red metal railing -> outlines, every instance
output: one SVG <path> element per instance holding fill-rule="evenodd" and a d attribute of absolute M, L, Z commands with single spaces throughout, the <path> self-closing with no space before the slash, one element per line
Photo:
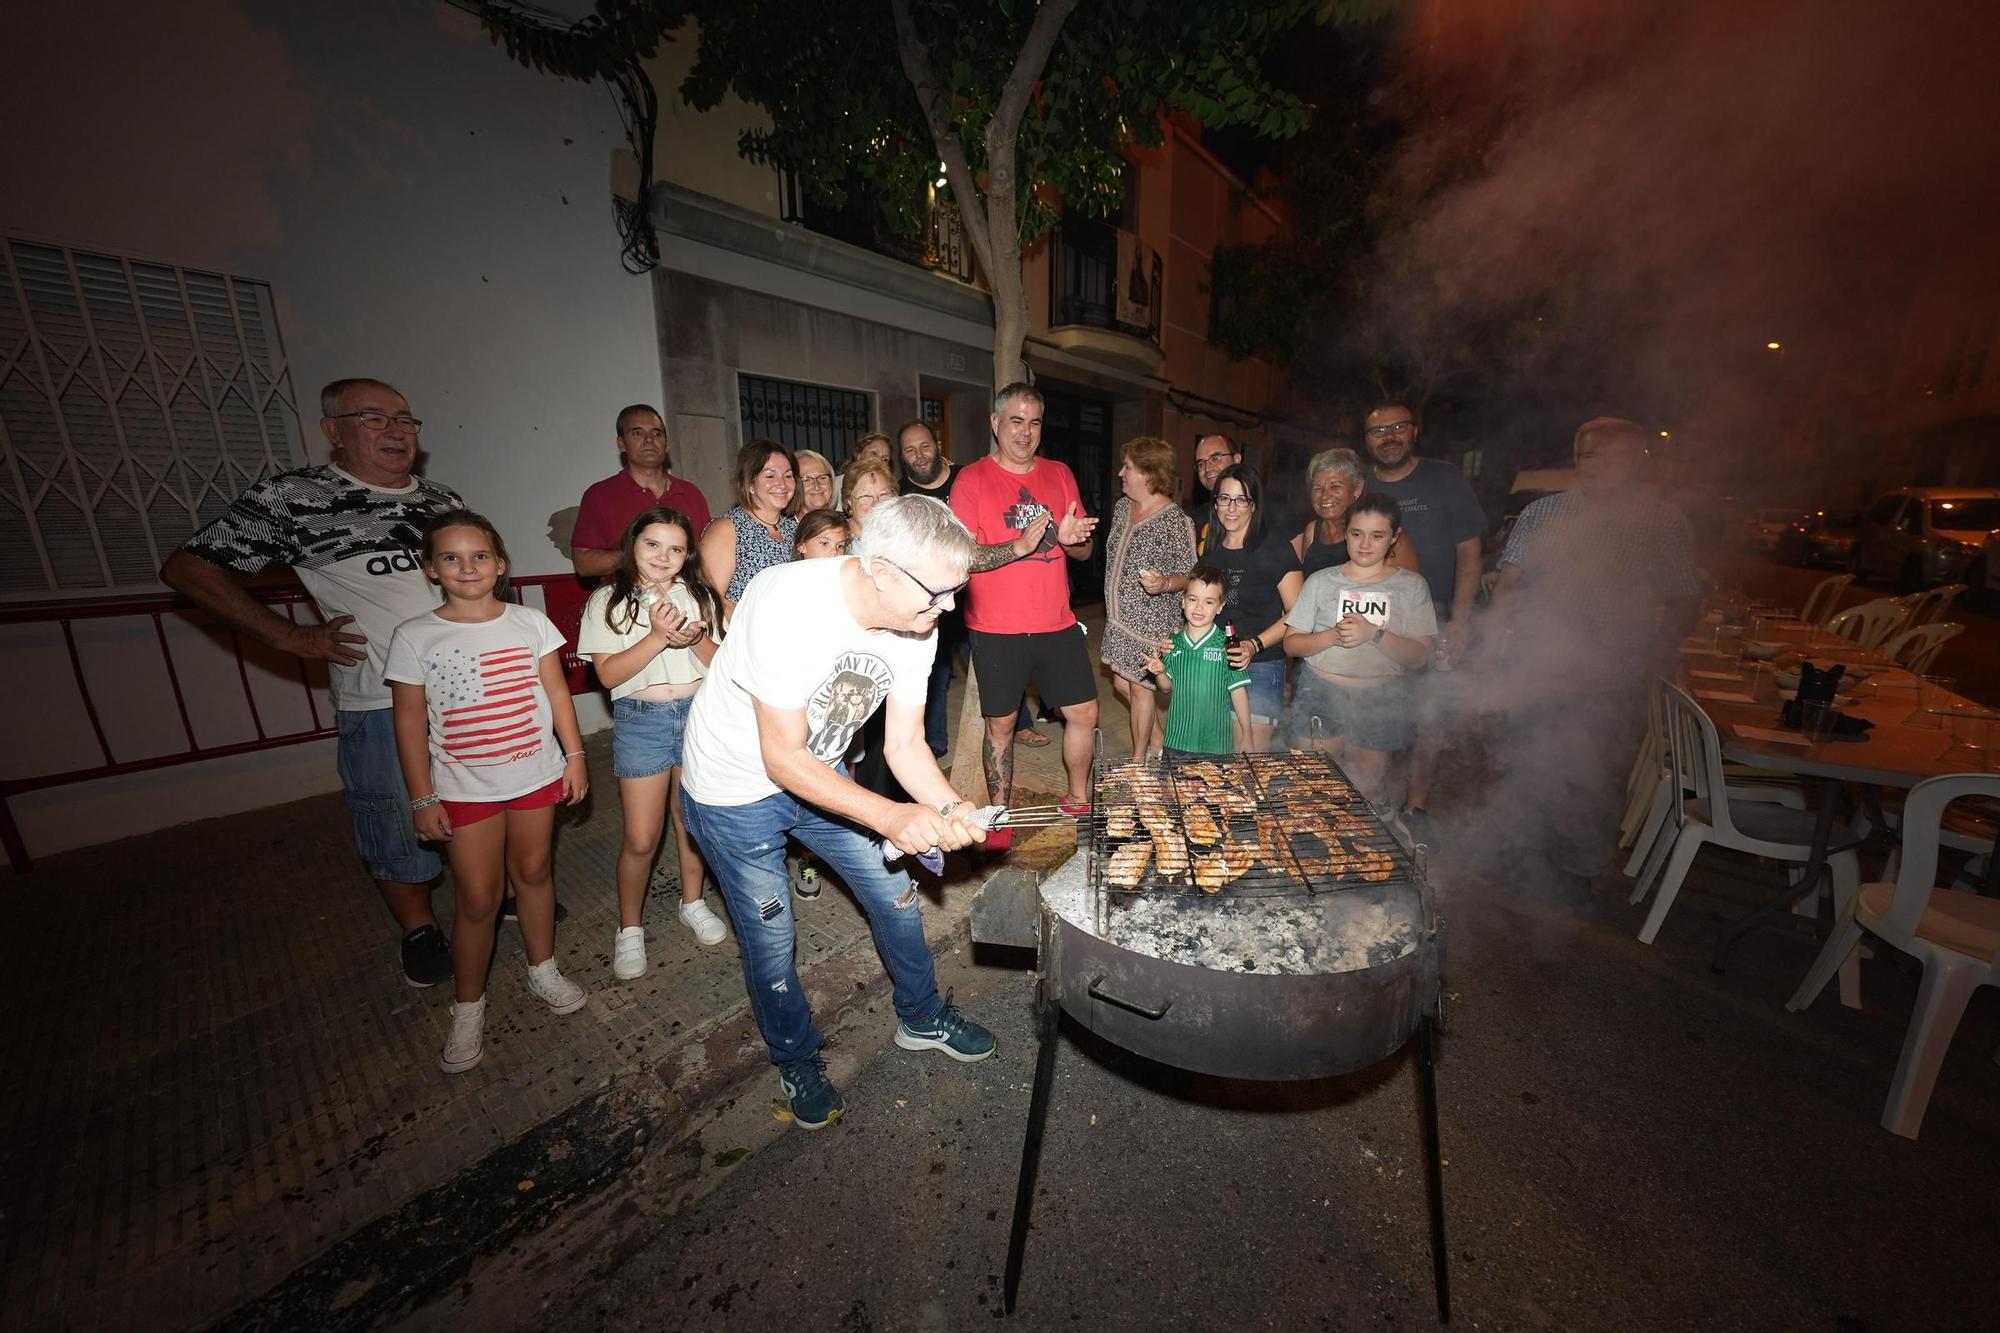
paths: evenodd
<path fill-rule="evenodd" d="M 59 627 L 75 686 L 102 762 L 54 772 L 0 780 L 0 841 L 16 874 L 25 874 L 33 864 L 11 809 L 11 798 L 22 793 L 305 743 L 338 734 L 331 715 L 323 718 L 308 665 L 302 658 L 294 662 L 311 723 L 306 729 L 274 734 L 267 732 L 252 684 L 240 634 L 227 630 L 239 686 L 255 732 L 255 739 L 218 745 L 200 744 L 163 619 L 173 615 L 212 625 L 214 619 L 188 601 L 179 597 L 140 598 L 38 604 L 0 608 L 0 626 L 53 625 Z M 118 760 L 85 672 L 74 628 L 78 622 L 149 617 L 186 744 L 183 748 L 139 759 Z M 519 577 L 511 580 L 512 598 L 519 602 L 523 587 L 543 587 L 550 615 L 567 636 L 564 659 L 574 689 L 587 688 L 574 653 L 581 586 L 572 574 Z M 303 589 L 283 587 L 255 592 L 259 600 L 270 606 L 313 605 Z"/>

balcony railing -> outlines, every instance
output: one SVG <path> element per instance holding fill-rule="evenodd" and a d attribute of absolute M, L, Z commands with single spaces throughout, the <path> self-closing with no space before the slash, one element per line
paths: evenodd
<path fill-rule="evenodd" d="M 1160 255 L 1133 233 L 1083 217 L 1067 217 L 1054 228 L 1050 241 L 1051 326 L 1076 325 L 1112 330 L 1159 345 L 1163 310 L 1163 264 Z"/>
<path fill-rule="evenodd" d="M 915 240 L 894 233 L 884 223 L 880 207 L 858 180 L 849 185 L 847 205 L 835 210 L 807 200 L 796 174 L 780 169 L 780 218 L 818 233 L 973 285 L 975 281 L 974 258 L 955 206 L 941 192 L 929 191 L 924 205 L 925 231 L 923 239 Z"/>
<path fill-rule="evenodd" d="M 0 776 L 0 841 L 16 874 L 30 870 L 32 860 L 8 803 L 14 795 L 75 783 L 306 743 L 338 734 L 333 714 L 325 695 L 325 668 L 248 643 L 232 629 L 218 628 L 227 641 L 234 679 L 218 689 L 212 679 L 213 665 L 170 620 L 213 628 L 213 618 L 178 597 L 107 598 L 93 601 L 67 601 L 4 608 L 0 614 L 11 648 L 29 651 L 58 645 L 67 658 L 72 693 L 68 699 L 41 697 L 19 701 L 46 714 L 75 708 L 88 723 L 97 760 L 44 772 Z M 572 574 L 510 579 L 512 600 L 523 601 L 526 588 L 539 588 L 544 609 L 566 636 L 563 660 L 573 692 L 589 688 L 586 666 L 574 652 L 584 588 Z M 123 735 L 115 716 L 130 713 L 130 698 L 139 694 L 149 667 L 173 702 L 179 738 L 163 746 Z M 299 588 L 257 590 L 258 599 L 287 618 L 317 620 L 310 598 Z M 253 737 L 219 744 L 204 743 L 200 733 L 234 730 L 242 721 L 218 717 L 215 706 L 225 700 L 241 702 Z M 128 636 L 123 646 L 100 641 L 79 644 L 78 625 L 107 621 L 106 632 Z M 92 685 L 92 665 L 100 681 L 111 680 L 127 706 L 108 712 Z M 206 686 L 191 704 L 189 684 L 207 676 Z M 45 644 L 34 643 L 36 629 L 49 635 Z M 154 749 L 155 753 L 133 756 L 134 748 Z M 8 730 L 18 736 L 22 728 L 9 721 Z M 272 725 L 284 717 L 300 725 Z"/>

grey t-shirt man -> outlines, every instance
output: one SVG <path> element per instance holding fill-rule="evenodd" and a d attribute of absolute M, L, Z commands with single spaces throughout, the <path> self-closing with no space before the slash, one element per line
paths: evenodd
<path fill-rule="evenodd" d="M 1400 506 L 1403 539 L 1413 543 L 1439 619 L 1448 620 L 1452 613 L 1457 566 L 1457 544 L 1484 535 L 1485 514 L 1465 476 L 1456 467 L 1439 459 L 1419 459 L 1414 470 L 1400 480 L 1386 481 L 1371 473 L 1365 485 L 1369 492 L 1394 497 Z"/>

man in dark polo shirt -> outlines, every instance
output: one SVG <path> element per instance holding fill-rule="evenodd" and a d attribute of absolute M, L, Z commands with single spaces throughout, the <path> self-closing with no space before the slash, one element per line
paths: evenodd
<path fill-rule="evenodd" d="M 591 485 L 583 495 L 571 540 L 573 566 L 580 577 L 601 577 L 615 570 L 624 530 L 639 513 L 651 507 L 666 504 L 689 517 L 696 541 L 710 521 L 709 507 L 701 491 L 689 481 L 672 476 L 669 470 L 670 445 L 661 414 L 650 405 L 636 404 L 623 409 L 616 419 L 616 441 L 623 466 L 617 474 Z"/>

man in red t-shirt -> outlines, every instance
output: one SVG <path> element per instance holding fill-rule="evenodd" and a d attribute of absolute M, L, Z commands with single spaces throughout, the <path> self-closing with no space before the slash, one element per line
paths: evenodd
<path fill-rule="evenodd" d="M 661 414 L 650 405 L 637 404 L 624 408 L 616 418 L 616 441 L 623 466 L 618 473 L 590 486 L 583 495 L 571 540 L 571 556 L 577 575 L 587 578 L 604 576 L 615 570 L 624 531 L 640 512 L 664 504 L 686 514 L 693 527 L 692 538 L 697 541 L 710 520 L 710 510 L 701 490 L 686 480 L 669 473 L 669 442 Z"/>
<path fill-rule="evenodd" d="M 1006 806 L 1011 796 L 1013 742 L 1017 712 L 1027 686 L 1034 685 L 1045 705 L 1058 708 L 1064 721 L 1062 749 L 1067 781 L 1066 812 L 1088 811 L 1088 772 L 1098 711 L 1096 677 L 1070 601 L 1065 559 L 1088 560 L 1097 519 L 1083 515 L 1075 478 L 1065 463 L 1038 458 L 1043 416 L 1042 394 L 1026 383 L 1011 383 L 998 391 L 991 419 L 995 453 L 958 470 L 949 504 L 979 542 L 967 594 L 966 618 L 985 729 L 982 757 L 990 802 Z M 1038 525 L 1043 531 L 1028 554 L 1016 555 L 1010 544 Z M 991 833 L 985 846 L 998 851 Z"/>

